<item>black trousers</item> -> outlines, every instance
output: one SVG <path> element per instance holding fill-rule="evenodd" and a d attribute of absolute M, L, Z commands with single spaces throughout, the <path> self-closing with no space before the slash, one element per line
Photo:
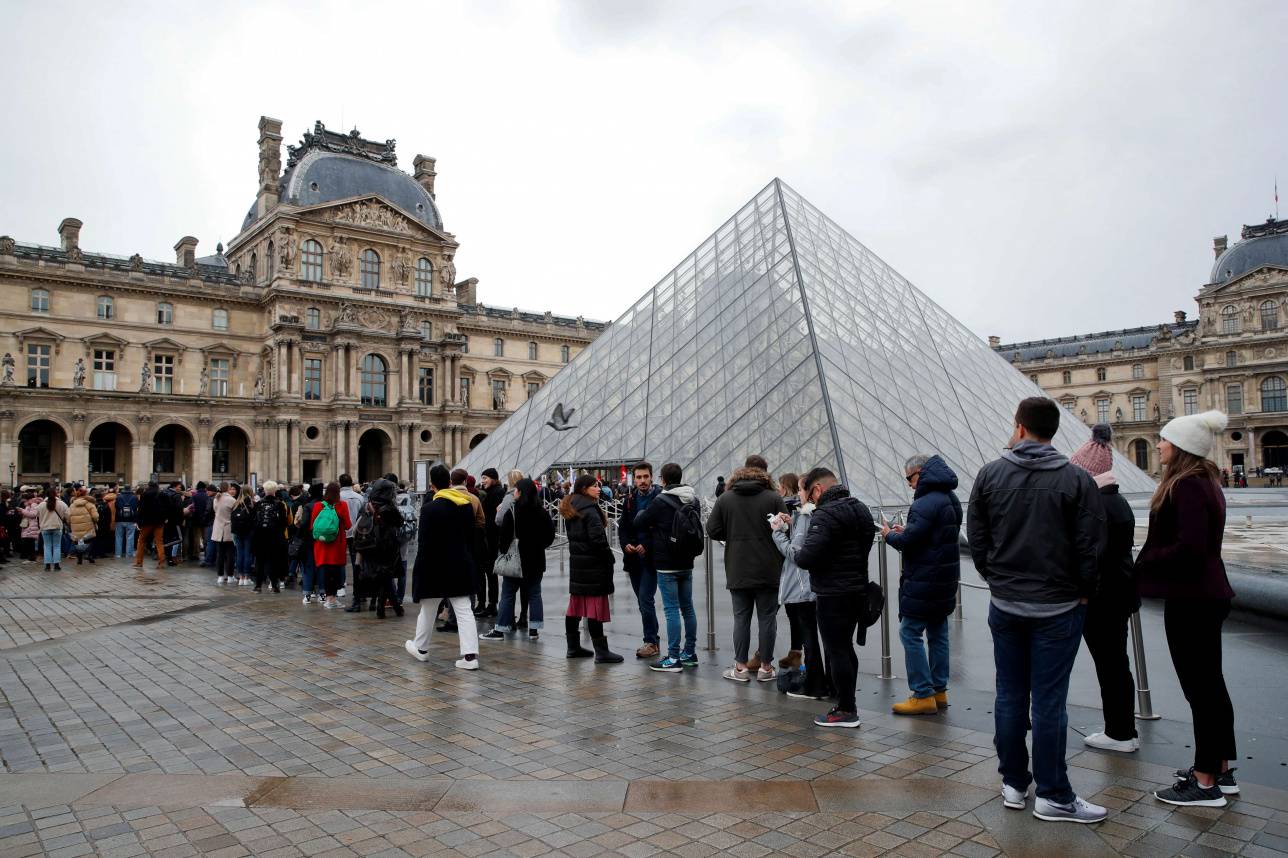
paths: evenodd
<path fill-rule="evenodd" d="M 1233 709 L 1222 671 L 1221 628 L 1230 610 L 1230 600 L 1189 600 L 1167 599 L 1164 610 L 1165 629 L 1170 652 L 1182 690 L 1191 707 L 1194 726 L 1195 746 L 1194 768 L 1205 773 L 1220 773 L 1222 761 L 1237 760 Z"/>
<path fill-rule="evenodd" d="M 255 562 L 255 573 L 256 587 L 262 587 L 266 579 L 270 581 L 274 587 L 278 586 L 285 566 L 286 554 L 285 543 L 280 540 L 257 540 L 254 544 Z"/>
<path fill-rule="evenodd" d="M 865 593 L 852 593 L 839 595 L 817 595 L 816 609 L 818 626 L 826 662 L 836 693 L 838 710 L 851 713 L 857 712 L 856 695 L 858 659 L 855 647 L 856 629 L 866 603 Z"/>
<path fill-rule="evenodd" d="M 1083 636 L 1094 663 L 1100 687 L 1106 735 L 1115 740 L 1128 740 L 1137 737 L 1134 714 L 1135 696 L 1135 684 L 1131 673 L 1127 651 L 1129 620 L 1132 608 L 1119 600 L 1097 598 L 1090 601 L 1086 611 Z"/>
<path fill-rule="evenodd" d="M 220 576 L 233 577 L 235 566 L 235 550 L 234 543 L 230 540 L 216 542 L 217 549 L 216 556 L 216 574 Z"/>
<path fill-rule="evenodd" d="M 805 694 L 816 697 L 830 696 L 830 688 L 818 632 L 816 602 L 808 601 L 799 603 L 789 603 L 784 606 L 792 629 L 792 649 L 803 649 L 803 665 L 805 669 Z"/>

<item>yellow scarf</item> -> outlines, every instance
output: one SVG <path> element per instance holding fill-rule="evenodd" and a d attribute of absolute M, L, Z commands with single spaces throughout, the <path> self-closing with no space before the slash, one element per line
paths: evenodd
<path fill-rule="evenodd" d="M 455 488 L 448 488 L 437 491 L 434 496 L 434 499 L 444 498 L 458 505 L 470 505 L 470 501 L 467 493 L 463 490 Z"/>

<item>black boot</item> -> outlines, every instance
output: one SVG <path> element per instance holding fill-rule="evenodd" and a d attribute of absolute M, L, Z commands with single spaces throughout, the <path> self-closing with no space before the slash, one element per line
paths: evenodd
<path fill-rule="evenodd" d="M 606 637 L 598 637 L 593 639 L 593 643 L 595 656 L 594 659 L 595 663 L 621 663 L 625 660 L 622 656 L 612 652 L 608 649 L 608 643 Z"/>
<path fill-rule="evenodd" d="M 565 617 L 565 624 L 567 640 L 567 659 L 590 657 L 595 654 L 580 645 L 580 617 Z"/>

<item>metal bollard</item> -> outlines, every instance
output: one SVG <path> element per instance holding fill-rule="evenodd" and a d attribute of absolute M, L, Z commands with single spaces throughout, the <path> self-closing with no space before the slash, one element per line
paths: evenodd
<path fill-rule="evenodd" d="M 879 550 L 878 561 L 879 582 L 885 602 L 880 618 L 881 640 L 881 672 L 877 677 L 881 679 L 893 679 L 890 645 L 889 601 L 888 594 L 888 562 L 885 538 L 878 534 L 877 539 L 877 545 Z"/>
<path fill-rule="evenodd" d="M 959 622 L 963 620 L 963 605 L 962 601 L 963 597 L 963 589 L 960 580 L 958 581 L 957 589 L 956 605 L 954 611 L 954 619 Z"/>
<path fill-rule="evenodd" d="M 1138 611 L 1131 615 L 1130 622 L 1130 628 L 1133 646 L 1133 659 L 1136 671 L 1136 682 L 1139 711 L 1135 718 L 1142 720 L 1159 720 L 1162 716 L 1153 712 L 1151 692 L 1149 687 L 1140 616 Z"/>
<path fill-rule="evenodd" d="M 713 543 L 710 537 L 704 535 L 704 548 L 706 583 L 707 643 L 706 650 L 710 652 L 717 651 L 715 624 Z"/>

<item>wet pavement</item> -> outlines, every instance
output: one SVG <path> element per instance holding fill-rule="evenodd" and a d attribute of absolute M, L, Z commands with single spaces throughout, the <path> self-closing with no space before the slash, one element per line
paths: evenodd
<path fill-rule="evenodd" d="M 46 574 L 37 564 L 9 563 L 0 574 L 0 856 L 373 855 L 864 855 L 1127 854 L 1139 856 L 1288 853 L 1288 746 L 1279 679 L 1288 638 L 1280 628 L 1233 620 L 1226 628 L 1226 673 L 1236 700 L 1242 793 L 1227 809 L 1171 809 L 1147 794 L 1190 757 L 1187 710 L 1177 688 L 1155 608 L 1144 611 L 1146 649 L 1159 721 L 1142 724 L 1143 751 L 1133 757 L 1083 750 L 1078 734 L 1099 729 L 1098 694 L 1086 652 L 1079 657 L 1071 693 L 1070 777 L 1082 794 L 1113 809 L 1110 821 L 1095 827 L 1051 825 L 1001 808 L 991 740 L 992 667 L 983 593 L 968 590 L 963 620 L 953 623 L 952 707 L 943 715 L 904 720 L 889 714 L 888 703 L 907 695 L 902 680 L 877 680 L 881 653 L 876 635 L 862 652 L 859 700 L 864 723 L 859 731 L 815 729 L 816 702 L 786 699 L 769 684 L 737 685 L 718 677 L 731 658 L 727 596 L 716 580 L 717 653 L 705 652 L 705 593 L 697 576 L 700 668 L 681 675 L 657 674 L 629 655 L 638 643 L 638 613 L 620 572 L 610 640 L 628 661 L 615 667 L 565 660 L 561 619 L 567 580 L 553 552 L 545 588 L 551 625 L 539 639 L 485 643 L 478 673 L 455 670 L 456 636 L 436 634 L 428 664 L 412 661 L 401 648 L 415 620 L 353 615 L 300 604 L 298 591 L 257 595 L 244 588 L 216 585 L 206 570 L 138 571 L 113 561 Z M 902 674 L 902 653 L 894 651 L 893 672 Z"/>

